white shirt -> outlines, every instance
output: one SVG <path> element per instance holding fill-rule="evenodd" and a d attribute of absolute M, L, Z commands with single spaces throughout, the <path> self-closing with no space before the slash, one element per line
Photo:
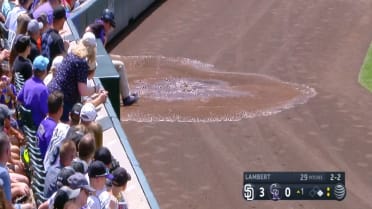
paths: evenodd
<path fill-rule="evenodd" d="M 96 191 L 96 195 L 95 196 L 93 195 L 89 196 L 87 200 L 87 206 L 91 209 L 110 209 L 111 194 L 105 190 L 107 189 L 105 188 L 102 190 Z"/>
<path fill-rule="evenodd" d="M 53 134 L 50 142 L 47 149 L 43 163 L 44 165 L 45 170 L 48 170 L 49 167 L 58 163 L 59 161 L 59 150 L 62 143 L 65 139 L 68 131 L 70 127 L 68 124 L 66 124 L 59 122 L 61 123 L 58 123 L 53 132 Z"/>

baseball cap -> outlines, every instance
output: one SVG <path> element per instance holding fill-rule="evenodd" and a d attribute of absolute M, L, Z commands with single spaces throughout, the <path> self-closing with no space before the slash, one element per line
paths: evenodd
<path fill-rule="evenodd" d="M 44 71 L 46 70 L 49 63 L 49 59 L 41 55 L 40 55 L 36 57 L 33 62 L 33 69 L 35 70 Z"/>
<path fill-rule="evenodd" d="M 53 19 L 60 19 L 65 18 L 66 20 L 66 12 L 63 6 L 59 5 L 55 8 L 54 7 L 53 14 Z"/>
<path fill-rule="evenodd" d="M 97 43 L 95 35 L 91 32 L 86 32 L 81 39 L 82 43 L 86 46 L 95 47 L 97 47 Z"/>
<path fill-rule="evenodd" d="M 70 187 L 73 189 L 81 188 L 86 189 L 86 190 L 91 192 L 95 192 L 95 188 L 94 190 L 89 184 L 85 176 L 81 173 L 76 173 L 74 174 L 68 178 L 68 182 Z"/>
<path fill-rule="evenodd" d="M 95 106 L 91 103 L 87 103 L 83 105 L 80 112 L 80 116 L 81 120 L 86 122 L 90 122 L 95 120 L 97 116 L 97 111 L 96 113 Z"/>
<path fill-rule="evenodd" d="M 109 22 L 114 29 L 116 26 L 114 13 L 109 9 L 105 9 L 102 14 L 101 19 L 101 20 Z"/>
<path fill-rule="evenodd" d="M 30 46 L 31 43 L 30 38 L 31 37 L 21 34 L 20 34 L 16 36 L 15 41 L 15 45 L 14 43 L 15 50 L 19 53 L 24 52 L 28 46 Z"/>
<path fill-rule="evenodd" d="M 96 160 L 91 163 L 88 168 L 88 176 L 91 178 L 101 177 L 105 177 L 111 179 L 112 179 L 112 175 L 109 174 L 108 170 L 103 162 L 99 161 Z"/>
<path fill-rule="evenodd" d="M 51 67 L 52 70 L 52 68 L 56 69 L 60 66 L 63 60 L 63 56 L 59 55 L 60 56 L 57 56 L 53 59 Z"/>
<path fill-rule="evenodd" d="M 41 22 L 36 21 L 38 20 L 33 19 L 28 23 L 27 27 L 27 31 L 33 34 L 34 34 L 39 31 L 43 28 L 43 23 Z"/>
<path fill-rule="evenodd" d="M 54 199 L 54 208 L 58 209 L 63 208 L 66 202 L 72 199 L 74 199 L 78 197 L 80 193 L 80 189 L 72 189 L 67 186 L 64 186 L 60 188 L 57 192 Z"/>
<path fill-rule="evenodd" d="M 8 108 L 9 107 L 3 104 L 0 104 L 0 130 L 3 130 L 4 121 L 5 119 L 10 117 L 11 115 L 15 113 L 15 110 L 12 110 Z"/>
<path fill-rule="evenodd" d="M 68 167 L 63 167 L 60 171 L 57 176 L 57 187 L 59 187 L 59 188 L 65 185 L 68 185 L 68 178 L 74 174 L 75 174 L 75 170 L 70 166 L 66 166 Z"/>
<path fill-rule="evenodd" d="M 73 107 L 72 108 L 71 113 L 78 115 L 80 115 L 81 110 L 83 105 L 80 103 L 75 103 Z"/>
<path fill-rule="evenodd" d="M 94 156 L 94 160 L 97 160 L 102 162 L 106 165 L 110 164 L 112 161 L 112 157 L 111 153 L 109 149 L 105 147 L 101 147 L 97 149 Z"/>
<path fill-rule="evenodd" d="M 127 181 L 131 180 L 131 176 L 130 175 L 126 170 L 126 169 L 122 167 L 117 167 L 112 173 L 113 178 L 112 179 L 112 184 L 115 186 L 124 186 L 127 182 Z"/>

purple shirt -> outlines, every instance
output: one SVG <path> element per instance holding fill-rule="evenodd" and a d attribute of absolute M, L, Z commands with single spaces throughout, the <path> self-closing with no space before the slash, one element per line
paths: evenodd
<path fill-rule="evenodd" d="M 48 117 L 46 117 L 40 124 L 38 128 L 36 136 L 37 136 L 38 140 L 38 142 L 42 158 L 43 160 L 52 136 L 53 132 L 57 124 L 52 118 Z"/>
<path fill-rule="evenodd" d="M 20 101 L 24 106 L 32 111 L 32 116 L 35 126 L 38 127 L 42 120 L 45 118 L 48 111 L 47 103 L 48 99 L 48 95 L 49 95 L 47 87 L 45 85 L 42 80 L 37 77 L 33 76 L 25 82 L 24 86 L 19 93 L 17 97 L 18 101 Z"/>
<path fill-rule="evenodd" d="M 49 2 L 45 2 L 34 11 L 33 14 L 34 19 L 36 19 L 42 14 L 46 14 L 47 16 L 48 23 L 50 26 L 53 22 L 53 9 Z"/>

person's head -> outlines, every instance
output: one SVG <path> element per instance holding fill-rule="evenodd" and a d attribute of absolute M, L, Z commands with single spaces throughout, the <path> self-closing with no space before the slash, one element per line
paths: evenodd
<path fill-rule="evenodd" d="M 80 189 L 74 189 L 74 190 L 67 186 L 64 186 L 57 190 L 54 201 L 54 209 L 64 209 L 67 202 L 74 200 L 78 197 L 80 193 Z"/>
<path fill-rule="evenodd" d="M 63 106 L 64 94 L 60 91 L 54 91 L 50 93 L 48 97 L 48 114 L 51 116 L 55 115 L 57 117 L 55 118 L 60 118 L 62 116 L 63 110 Z"/>
<path fill-rule="evenodd" d="M 130 174 L 127 172 L 125 168 L 121 167 L 118 167 L 112 171 L 112 185 L 113 187 L 117 187 L 122 191 L 126 190 L 127 182 L 132 179 L 131 178 Z"/>
<path fill-rule="evenodd" d="M 77 155 L 76 147 L 75 143 L 71 140 L 67 139 L 62 144 L 60 150 L 60 161 L 62 166 L 70 166 L 73 160 Z"/>
<path fill-rule="evenodd" d="M 80 103 L 75 103 L 70 113 L 70 118 L 71 126 L 78 125 L 80 122 L 80 113 L 83 105 Z"/>
<path fill-rule="evenodd" d="M 92 122 L 87 125 L 86 124 L 86 129 L 87 127 L 88 131 L 94 134 L 94 136 L 96 147 L 97 149 L 103 146 L 103 131 L 102 127 L 99 123 L 95 122 Z"/>
<path fill-rule="evenodd" d="M 78 198 L 75 200 L 77 200 L 76 203 L 81 207 L 85 205 L 87 201 L 88 196 L 92 195 L 92 193 L 96 191 L 95 189 L 90 186 L 85 176 L 81 173 L 75 173 L 75 174 L 69 177 L 68 179 L 69 187 L 72 189 L 80 189 L 80 194 Z"/>
<path fill-rule="evenodd" d="M 97 115 L 97 113 L 95 109 L 95 106 L 91 103 L 88 102 L 84 104 L 81 109 L 80 116 L 81 122 L 85 124 L 88 124 L 96 119 Z"/>
<path fill-rule="evenodd" d="M 81 39 L 76 45 L 72 47 L 71 52 L 77 56 L 81 58 L 86 58 L 88 63 L 91 62 L 95 62 L 96 60 L 96 50 L 97 44 L 96 39 L 93 33 L 89 32 L 86 32 Z"/>
<path fill-rule="evenodd" d="M 110 169 L 112 160 L 112 156 L 110 150 L 108 148 L 104 147 L 101 147 L 97 149 L 94 155 L 94 159 L 95 161 L 99 161 L 103 162 L 108 169 Z"/>
<path fill-rule="evenodd" d="M 16 112 L 13 110 L 11 110 L 8 108 L 9 107 L 3 104 L 0 104 L 0 131 L 4 131 L 4 127 L 5 127 L 7 123 L 10 123 L 11 116 Z"/>
<path fill-rule="evenodd" d="M 94 161 L 89 165 L 88 170 L 88 174 L 91 185 L 94 189 L 99 190 L 103 189 L 105 186 L 106 182 L 106 178 L 112 179 L 112 177 L 109 173 L 108 170 L 104 164 L 100 161 Z"/>
<path fill-rule="evenodd" d="M 47 74 L 47 68 L 49 63 L 49 59 L 41 55 L 40 55 L 36 57 L 33 62 L 33 71 L 34 75 L 42 80 Z"/>
<path fill-rule="evenodd" d="M 67 166 L 62 168 L 57 175 L 56 184 L 57 188 L 60 188 L 64 186 L 68 186 L 68 178 L 74 174 L 76 173 L 74 169 L 70 166 Z"/>
<path fill-rule="evenodd" d="M 17 54 L 23 54 L 27 57 L 29 55 L 31 47 L 30 44 L 31 44 L 30 37 L 22 34 L 18 34 L 20 35 L 17 35 L 14 41 L 14 48 Z"/>
<path fill-rule="evenodd" d="M 95 141 L 94 136 L 90 133 L 88 133 L 84 135 L 80 141 L 79 145 L 79 151 L 78 155 L 80 159 L 86 161 L 84 162 L 90 163 L 94 156 L 96 147 L 95 145 Z"/>
<path fill-rule="evenodd" d="M 87 131 L 87 130 L 84 126 L 80 125 L 75 125 L 77 126 L 70 126 L 70 127 L 67 133 L 66 138 L 66 139 L 71 140 L 74 142 L 77 149 L 77 153 L 79 151 L 78 148 L 78 146 L 82 138 Z"/>
<path fill-rule="evenodd" d="M 38 20 L 33 19 L 28 23 L 27 28 L 27 32 L 30 37 L 34 40 L 36 41 L 40 37 L 42 28 L 43 28 L 43 23 L 36 21 Z"/>
<path fill-rule="evenodd" d="M 66 20 L 66 12 L 63 6 L 59 5 L 53 9 L 53 28 L 58 31 L 62 29 L 64 24 Z"/>
<path fill-rule="evenodd" d="M 102 22 L 103 20 L 104 25 L 104 29 L 107 34 L 111 31 L 111 29 L 116 27 L 115 17 L 113 12 L 109 9 L 106 8 L 103 12 L 101 18 Z"/>
<path fill-rule="evenodd" d="M 37 21 L 42 23 L 43 24 L 43 28 L 41 30 L 41 34 L 47 30 L 49 26 L 48 17 L 47 19 L 47 15 L 46 13 L 42 13 L 38 16 L 40 17 L 37 17 Z"/>
<path fill-rule="evenodd" d="M 27 13 L 24 13 L 20 14 L 17 18 L 17 25 L 16 34 L 24 34 L 24 36 L 27 32 L 27 29 L 28 25 L 31 20 L 31 19 Z"/>
<path fill-rule="evenodd" d="M 59 55 L 60 56 L 57 56 L 53 59 L 52 64 L 50 68 L 51 72 L 53 73 L 53 77 L 54 77 L 57 71 L 57 70 L 61 64 L 63 60 L 63 56 Z"/>

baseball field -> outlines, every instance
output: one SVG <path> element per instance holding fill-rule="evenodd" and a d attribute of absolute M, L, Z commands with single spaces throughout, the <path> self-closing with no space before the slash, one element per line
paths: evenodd
<path fill-rule="evenodd" d="M 132 91 L 140 92 L 140 102 L 134 106 L 121 108 L 121 118 L 123 127 L 161 208 L 167 209 L 258 208 L 286 208 L 361 209 L 372 208 L 372 96 L 358 81 L 360 77 L 372 79 L 359 72 L 361 68 L 369 69 L 371 65 L 362 65 L 372 38 L 372 0 L 203 0 L 173 1 L 158 2 L 134 27 L 115 43 L 110 53 L 116 58 L 125 61 Z M 345 171 L 347 195 L 343 201 L 245 201 L 242 196 L 243 171 Z M 363 84 L 372 87 L 370 80 L 361 79 Z"/>

